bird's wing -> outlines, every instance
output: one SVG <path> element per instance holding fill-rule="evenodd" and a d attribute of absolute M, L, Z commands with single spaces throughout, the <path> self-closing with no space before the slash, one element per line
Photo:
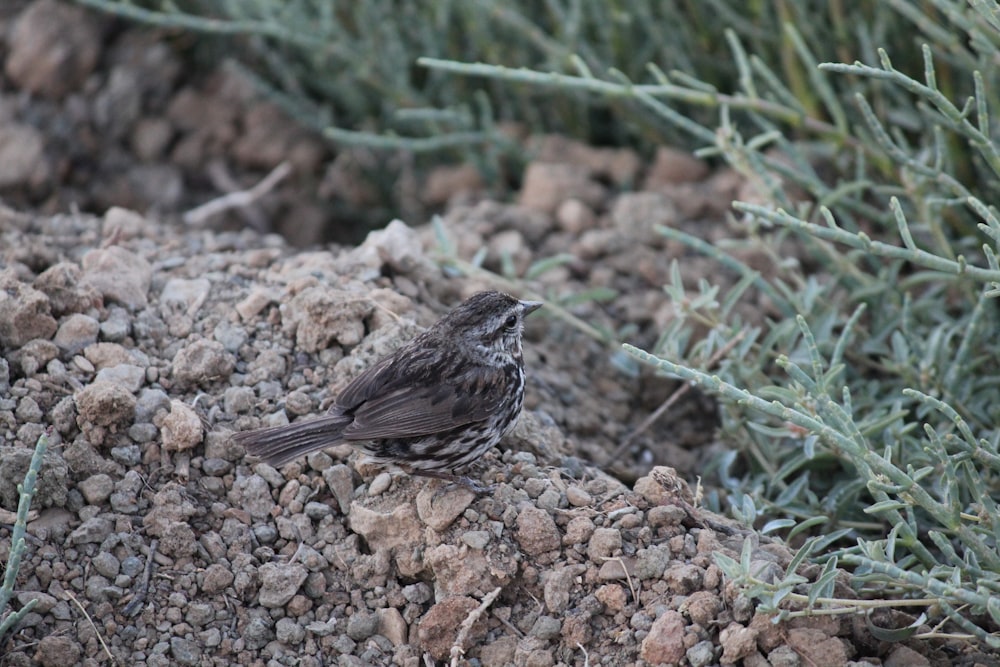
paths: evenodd
<path fill-rule="evenodd" d="M 343 437 L 347 440 L 364 440 L 412 437 L 443 432 L 471 423 L 484 420 L 499 409 L 509 390 L 503 370 L 484 366 L 475 366 L 452 382 L 444 382 L 440 376 L 409 378 L 414 381 L 382 385 L 382 391 L 373 393 L 353 410 L 353 422 L 344 430 Z"/>

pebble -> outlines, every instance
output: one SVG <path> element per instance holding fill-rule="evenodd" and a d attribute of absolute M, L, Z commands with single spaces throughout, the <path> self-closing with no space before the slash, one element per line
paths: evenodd
<path fill-rule="evenodd" d="M 107 551 L 101 551 L 91 559 L 91 564 L 95 571 L 104 576 L 110 579 L 114 578 L 119 574 L 121 563 L 113 554 Z"/>
<path fill-rule="evenodd" d="M 332 508 L 327 503 L 323 502 L 312 501 L 307 503 L 304 508 L 304 512 L 309 518 L 317 521 L 326 517 L 332 514 Z"/>
<path fill-rule="evenodd" d="M 588 557 L 595 562 L 602 562 L 605 558 L 613 556 L 615 552 L 621 549 L 622 543 L 622 538 L 619 530 L 611 528 L 596 528 L 593 533 L 589 541 L 587 551 Z"/>
<path fill-rule="evenodd" d="M 560 620 L 551 616 L 543 615 L 537 618 L 532 627 L 529 634 L 534 637 L 544 640 L 552 640 L 560 635 L 562 624 Z"/>
<path fill-rule="evenodd" d="M 129 335 L 131 328 L 131 320 L 126 310 L 118 306 L 111 306 L 106 319 L 100 323 L 100 338 L 105 341 L 114 342 L 121 342 Z"/>
<path fill-rule="evenodd" d="M 365 611 L 359 611 L 348 617 L 346 632 L 349 637 L 356 641 L 362 641 L 376 633 L 378 626 L 378 615 Z"/>
<path fill-rule="evenodd" d="M 224 346 L 226 350 L 235 354 L 246 342 L 248 338 L 247 332 L 241 327 L 235 325 L 226 320 L 222 320 L 216 327 L 213 333 L 213 338 Z"/>
<path fill-rule="evenodd" d="M 87 346 L 96 342 L 99 330 L 99 324 L 97 320 L 87 315 L 76 313 L 65 318 L 59 327 L 53 339 L 54 343 L 67 355 L 74 355 L 84 350 Z"/>
<path fill-rule="evenodd" d="M 235 366 L 235 360 L 232 354 L 225 349 L 222 344 L 215 340 L 199 339 L 183 347 L 175 356 L 172 363 L 172 377 L 183 387 L 191 388 L 200 387 L 207 387 L 217 380 L 229 377 Z"/>
<path fill-rule="evenodd" d="M 169 410 L 171 404 L 170 399 L 166 393 L 161 389 L 155 388 L 147 388 L 140 391 L 135 406 L 135 419 L 137 423 L 153 423 L 154 418 L 158 412 Z"/>
<path fill-rule="evenodd" d="M 133 311 L 148 306 L 147 294 L 152 278 L 152 266 L 142 257 L 118 245 L 108 247 L 90 250 L 82 258 L 83 275 L 81 279 L 81 285 L 93 287 L 109 302 L 115 302 Z"/>
<path fill-rule="evenodd" d="M 517 514 L 515 536 L 522 550 L 529 555 L 537 555 L 558 548 L 561 541 L 558 529 L 551 515 L 546 511 L 533 506 L 528 506 Z"/>
<path fill-rule="evenodd" d="M 224 459 L 218 458 L 207 458 L 202 461 L 201 468 L 205 474 L 214 477 L 220 477 L 229 473 L 233 467 L 232 463 Z"/>
<path fill-rule="evenodd" d="M 368 496 L 373 497 L 380 495 L 389 489 L 392 483 L 392 478 L 390 473 L 386 472 L 380 472 L 371 482 L 368 489 Z"/>
<path fill-rule="evenodd" d="M 305 638 L 305 629 L 295 620 L 291 618 L 282 618 L 277 621 L 275 628 L 275 636 L 278 641 L 290 646 L 300 643 Z"/>
<path fill-rule="evenodd" d="M 472 548 L 480 550 L 484 549 L 488 545 L 490 538 L 490 533 L 487 531 L 468 531 L 463 533 L 461 538 L 463 542 Z"/>
<path fill-rule="evenodd" d="M 95 381 L 104 381 L 116 383 L 133 393 L 138 393 L 146 379 L 146 369 L 132 364 L 120 364 L 114 366 L 102 368 L 95 377 Z"/>
<path fill-rule="evenodd" d="M 307 570 L 301 565 L 296 563 L 264 563 L 258 570 L 261 584 L 258 599 L 261 606 L 268 608 L 276 608 L 284 606 L 298 591 L 308 574 Z"/>
<path fill-rule="evenodd" d="M 593 501 L 592 496 L 582 489 L 576 486 L 569 486 L 566 491 L 566 496 L 568 503 L 574 507 L 583 507 L 591 505 Z"/>
<path fill-rule="evenodd" d="M 101 473 L 91 476 L 80 482 L 78 487 L 87 503 L 91 505 L 99 505 L 109 498 L 114 490 L 114 482 L 109 475 Z"/>

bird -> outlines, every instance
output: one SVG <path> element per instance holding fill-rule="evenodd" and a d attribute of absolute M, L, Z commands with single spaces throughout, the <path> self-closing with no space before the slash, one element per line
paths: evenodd
<path fill-rule="evenodd" d="M 449 480 L 481 493 L 491 489 L 454 473 L 477 460 L 498 443 L 514 426 L 523 407 L 525 383 L 522 338 L 525 317 L 544 305 L 538 301 L 521 300 L 500 291 L 482 291 L 471 296 L 407 344 L 362 372 L 342 390 L 324 416 L 289 424 L 235 433 L 232 440 L 276 468 L 308 453 L 342 443 L 355 444 L 377 464 L 397 466 L 413 475 Z"/>

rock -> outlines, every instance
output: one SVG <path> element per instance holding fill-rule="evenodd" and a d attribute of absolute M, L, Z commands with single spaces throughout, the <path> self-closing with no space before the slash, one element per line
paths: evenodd
<path fill-rule="evenodd" d="M 318 286 L 306 289 L 294 296 L 283 310 L 283 325 L 287 334 L 295 336 L 297 347 L 305 352 L 317 352 L 335 344 L 351 347 L 360 343 L 365 333 L 364 319 L 371 313 L 374 304 L 362 294 Z"/>
<path fill-rule="evenodd" d="M 201 591 L 209 595 L 215 595 L 223 592 L 233 583 L 235 576 L 231 570 L 220 563 L 213 563 L 206 568 L 200 584 Z"/>
<path fill-rule="evenodd" d="M 688 152 L 664 146 L 659 146 L 656 152 L 653 165 L 648 170 L 643 186 L 643 190 L 655 190 L 662 186 L 699 181 L 705 179 L 710 172 L 705 162 L 695 157 Z"/>
<path fill-rule="evenodd" d="M 81 281 L 82 285 L 92 287 L 108 301 L 118 303 L 132 311 L 147 307 L 147 295 L 152 277 L 152 267 L 145 259 L 119 246 L 91 250 L 83 256 L 82 263 L 84 272 Z"/>
<path fill-rule="evenodd" d="M 556 568 L 547 572 L 544 576 L 543 598 L 547 609 L 552 613 L 559 614 L 567 609 L 570 597 L 570 591 L 574 585 L 575 579 L 586 571 L 586 565 L 576 564 Z"/>
<path fill-rule="evenodd" d="M 449 657 L 451 649 L 455 642 L 462 623 L 479 604 L 475 599 L 463 596 L 448 597 L 432 606 L 428 612 L 420 619 L 417 631 L 417 644 L 436 660 L 444 660 Z M 464 648 L 480 643 L 486 634 L 486 616 L 484 613 L 473 625 L 468 635 Z"/>
<path fill-rule="evenodd" d="M 679 223 L 677 209 L 672 200 L 665 195 L 653 192 L 622 193 L 617 197 L 610 212 L 610 219 L 618 233 L 624 237 L 634 239 L 647 243 L 662 237 L 656 231 L 656 226 L 672 227 Z"/>
<path fill-rule="evenodd" d="M 592 209 L 578 199 L 565 199 L 558 207 L 555 214 L 556 222 L 562 230 L 574 234 L 578 234 L 597 225 L 597 219 Z"/>
<path fill-rule="evenodd" d="M 259 568 L 259 575 L 261 584 L 258 599 L 260 605 L 267 608 L 276 608 L 284 606 L 296 594 L 308 575 L 307 569 L 298 564 L 266 563 Z"/>
<path fill-rule="evenodd" d="M 8 123 L 0 125 L 0 188 L 33 187 L 45 182 L 49 177 L 49 167 L 45 158 L 43 137 L 39 131 L 30 125 Z"/>
<path fill-rule="evenodd" d="M 13 269 L 0 270 L 0 347 L 18 348 L 35 338 L 50 339 L 57 330 L 57 323 L 50 313 L 49 299 L 44 293 L 18 280 Z"/>
<path fill-rule="evenodd" d="M 891 650 L 889 654 L 884 660 L 883 667 L 928 667 L 932 664 L 928 658 L 920 654 L 916 651 L 904 645 L 895 645 Z"/>
<path fill-rule="evenodd" d="M 114 525 L 110 518 L 103 516 L 96 516 L 85 521 L 69 535 L 68 541 L 72 544 L 80 544 L 101 543 L 113 532 Z"/>
<path fill-rule="evenodd" d="M 534 556 L 556 549 L 560 546 L 560 536 L 557 526 L 549 513 L 544 510 L 529 505 L 519 512 L 516 522 L 515 538 L 523 551 L 529 555 Z"/>
<path fill-rule="evenodd" d="M 654 621 L 649 633 L 642 641 L 640 652 L 640 658 L 651 664 L 678 664 L 684 656 L 687 648 L 684 643 L 684 632 L 685 624 L 683 616 L 678 612 L 671 610 L 667 610 Z"/>
<path fill-rule="evenodd" d="M 87 503 L 91 505 L 98 505 L 102 503 L 110 497 L 114 490 L 114 483 L 111 477 L 106 474 L 100 473 L 89 477 L 79 483 L 79 489 Z"/>
<path fill-rule="evenodd" d="M 135 416 L 136 398 L 132 393 L 119 385 L 108 382 L 93 382 L 73 395 L 78 414 L 76 423 L 88 437 L 88 441 L 97 446 L 111 446 L 117 443 L 107 442 L 103 439 L 106 433 L 115 433 L 126 428 L 131 424 Z"/>
<path fill-rule="evenodd" d="M 101 304 L 101 299 L 96 290 L 91 287 L 80 285 L 81 271 L 76 264 L 69 262 L 61 262 L 51 266 L 36 277 L 32 286 L 48 295 L 52 312 L 57 317 L 66 314 L 81 312 Z"/>
<path fill-rule="evenodd" d="M 146 378 L 146 372 L 144 368 L 133 364 L 119 364 L 117 365 L 103 368 L 95 375 L 95 381 L 115 383 L 121 386 L 132 393 L 138 393 L 145 382 Z"/>
<path fill-rule="evenodd" d="M 374 551 L 399 549 L 404 550 L 422 542 L 422 528 L 415 509 L 411 504 L 400 505 L 389 511 L 379 511 L 371 509 L 356 501 L 351 503 L 349 509 L 349 520 L 351 529 L 363 537 Z"/>
<path fill-rule="evenodd" d="M 589 171 L 584 167 L 572 164 L 558 163 L 532 162 L 525 171 L 518 201 L 519 205 L 546 213 L 554 213 L 560 204 L 567 199 L 577 199 L 591 207 L 599 206 L 606 196 L 605 188 L 596 181 L 591 179 Z"/>
<path fill-rule="evenodd" d="M 165 414 L 161 413 L 154 419 L 154 423 L 162 430 L 163 446 L 166 451 L 179 451 L 191 449 L 201 443 L 204 436 L 204 428 L 201 420 L 197 413 L 184 402 L 175 399 L 170 401 L 170 412 Z"/>
<path fill-rule="evenodd" d="M 32 376 L 46 367 L 48 363 L 59 356 L 59 348 L 49 340 L 41 339 L 34 339 L 24 344 L 11 358 L 19 363 L 23 373 L 27 376 Z"/>
<path fill-rule="evenodd" d="M 337 500 L 341 513 L 345 515 L 349 513 L 354 489 L 353 472 L 351 468 L 344 464 L 339 464 L 326 468 L 323 472 L 323 479 L 334 496 Z"/>
<path fill-rule="evenodd" d="M 615 552 L 621 549 L 622 543 L 622 538 L 619 530 L 611 528 L 596 528 L 589 541 L 587 550 L 588 556 L 591 560 L 600 563 L 606 558 L 613 556 Z"/>
<path fill-rule="evenodd" d="M 235 367 L 235 360 L 232 354 L 226 351 L 222 344 L 214 340 L 199 339 L 182 348 L 174 358 L 172 365 L 172 376 L 183 388 L 206 387 L 219 380 L 229 377 Z"/>
<path fill-rule="evenodd" d="M 272 510 L 276 505 L 271 495 L 270 486 L 260 475 L 255 474 L 238 480 L 233 489 L 234 504 L 245 509 L 253 519 L 262 519 L 270 517 Z"/>
<path fill-rule="evenodd" d="M 35 654 L 34 659 L 43 667 L 64 667 L 79 664 L 83 648 L 69 636 L 52 634 L 44 637 L 38 643 L 38 649 Z"/>
<path fill-rule="evenodd" d="M 384 229 L 371 231 L 362 244 L 347 254 L 343 261 L 345 267 L 359 267 L 351 274 L 366 270 L 374 276 L 381 273 L 382 267 L 386 266 L 399 273 L 412 273 L 420 266 L 432 266 L 431 262 L 423 253 L 419 237 L 415 231 L 400 220 L 394 219 Z"/>
<path fill-rule="evenodd" d="M 841 667 L 846 664 L 849 656 L 842 640 L 836 637 L 832 637 L 820 630 L 811 628 L 793 628 L 788 631 L 787 644 L 808 664 L 820 664 L 832 667 Z"/>
<path fill-rule="evenodd" d="M 378 622 L 377 633 L 385 637 L 396 647 L 400 647 L 407 643 L 408 639 L 408 626 L 398 609 L 392 607 L 387 608 L 381 608 L 376 611 Z"/>
<path fill-rule="evenodd" d="M 722 629 L 719 635 L 719 642 L 723 649 L 721 661 L 724 663 L 735 664 L 757 651 L 757 631 L 737 623 L 730 623 L 726 628 Z"/>
<path fill-rule="evenodd" d="M 173 278 L 167 281 L 160 295 L 160 305 L 168 307 L 172 306 L 177 307 L 185 314 L 192 317 L 196 314 L 207 298 L 212 284 L 206 278 L 188 279 Z"/>
<path fill-rule="evenodd" d="M 50 443 L 49 449 L 42 461 L 42 466 L 37 478 L 36 492 L 32 504 L 33 509 L 48 507 L 65 507 L 69 491 L 69 468 L 66 461 L 53 448 Z M 20 496 L 17 486 L 22 483 L 29 468 L 34 453 L 33 448 L 0 446 L 0 505 L 13 510 L 17 508 Z"/>
<path fill-rule="evenodd" d="M 356 641 L 362 641 L 375 634 L 378 628 L 378 618 L 376 614 L 365 611 L 358 611 L 348 617 L 346 632 L 349 637 Z"/>
<path fill-rule="evenodd" d="M 93 70 L 100 54 L 101 35 L 91 15 L 81 7 L 48 0 L 31 2 L 15 20 L 9 36 L 5 72 L 18 87 L 47 97 L 60 98 L 83 84 Z"/>
<path fill-rule="evenodd" d="M 528 635 L 545 641 L 552 640 L 558 637 L 561 631 L 561 621 L 551 616 L 541 615 L 535 621 Z"/>
<path fill-rule="evenodd" d="M 465 487 L 459 486 L 440 488 L 424 486 L 418 494 L 416 499 L 417 511 L 422 521 L 438 532 L 442 532 L 456 520 L 471 504 L 475 499 L 475 493 Z"/>
<path fill-rule="evenodd" d="M 89 345 L 96 343 L 100 326 L 97 320 L 86 315 L 76 313 L 68 317 L 60 324 L 53 341 L 64 353 L 71 356 L 80 352 Z"/>

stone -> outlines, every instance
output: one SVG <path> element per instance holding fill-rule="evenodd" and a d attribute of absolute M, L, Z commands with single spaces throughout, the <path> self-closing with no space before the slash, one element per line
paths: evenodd
<path fill-rule="evenodd" d="M 34 338 L 47 339 L 51 338 L 58 328 L 57 322 L 50 312 L 49 299 L 44 293 L 18 280 L 13 269 L 0 270 L 0 347 L 18 348 Z"/>
<path fill-rule="evenodd" d="M 204 436 L 204 427 L 200 418 L 196 412 L 184 402 L 174 399 L 170 403 L 170 413 L 159 413 L 153 422 L 162 430 L 163 446 L 166 451 L 181 451 L 191 449 L 201 443 Z"/>
<path fill-rule="evenodd" d="M 117 303 L 133 311 L 146 307 L 148 303 L 147 296 L 152 277 L 152 267 L 145 259 L 119 246 L 90 250 L 82 258 L 83 273 L 81 284 L 92 287 L 103 296 L 106 301 Z"/>
<path fill-rule="evenodd" d="M 685 655 L 687 648 L 684 643 L 684 634 L 685 624 L 683 616 L 678 612 L 671 610 L 667 610 L 654 621 L 647 636 L 642 641 L 640 652 L 640 658 L 651 664 L 675 664 L 680 662 Z"/>
<path fill-rule="evenodd" d="M 258 598 L 260 605 L 267 608 L 276 608 L 284 606 L 296 594 L 308 575 L 307 569 L 298 564 L 278 563 L 265 563 L 258 569 L 261 583 Z"/>
<path fill-rule="evenodd" d="M 541 554 L 559 547 L 561 542 L 559 532 L 554 520 L 548 512 L 529 505 L 518 514 L 516 522 L 515 538 L 523 551 L 532 556 Z"/>

